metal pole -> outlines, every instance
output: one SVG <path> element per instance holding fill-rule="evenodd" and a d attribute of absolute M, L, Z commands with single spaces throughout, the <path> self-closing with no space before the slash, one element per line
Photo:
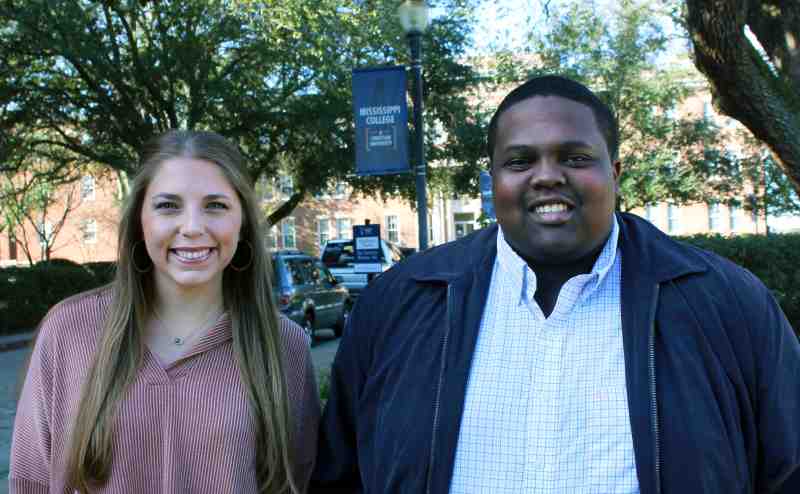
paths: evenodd
<path fill-rule="evenodd" d="M 417 159 L 416 174 L 416 189 L 418 216 L 419 238 L 419 251 L 428 249 L 428 242 L 426 176 L 426 164 L 424 150 L 423 98 L 421 58 L 421 33 L 408 33 L 408 39 L 410 48 L 414 85 L 412 96 L 414 111 L 415 147 Z"/>

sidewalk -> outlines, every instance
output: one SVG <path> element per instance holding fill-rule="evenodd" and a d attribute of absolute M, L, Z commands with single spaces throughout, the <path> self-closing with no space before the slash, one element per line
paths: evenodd
<path fill-rule="evenodd" d="M 27 332 L 5 336 L 0 336 L 0 352 L 8 351 L 20 348 L 26 346 L 32 341 L 35 334 L 34 332 Z"/>

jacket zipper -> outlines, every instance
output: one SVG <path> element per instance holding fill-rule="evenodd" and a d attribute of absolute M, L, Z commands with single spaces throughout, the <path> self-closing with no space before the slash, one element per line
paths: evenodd
<path fill-rule="evenodd" d="M 651 421 L 653 429 L 654 439 L 655 484 L 655 490 L 656 494 L 660 494 L 661 490 L 660 475 L 660 440 L 659 435 L 658 410 L 656 389 L 655 358 L 655 334 L 656 330 L 655 323 L 655 314 L 657 306 L 660 286 L 656 283 L 654 291 L 654 296 L 650 313 L 650 329 L 648 346 L 649 350 L 648 354 L 649 362 L 650 395 L 651 403 Z"/>
<path fill-rule="evenodd" d="M 441 396 L 446 365 L 447 349 L 451 325 L 451 318 L 452 314 L 451 310 L 452 298 L 452 288 L 450 284 L 447 285 L 447 296 L 446 305 L 447 309 L 446 318 L 446 326 L 442 341 L 442 358 L 437 386 L 436 396 L 434 404 L 434 412 L 430 455 L 428 469 L 426 494 L 431 494 L 432 477 L 436 446 L 436 439 L 439 423 L 439 419 Z"/>

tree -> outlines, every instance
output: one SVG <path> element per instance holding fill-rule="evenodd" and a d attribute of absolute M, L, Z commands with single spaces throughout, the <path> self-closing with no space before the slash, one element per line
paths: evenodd
<path fill-rule="evenodd" d="M 23 156 L 57 157 L 47 172 L 57 174 L 85 162 L 99 163 L 128 176 L 135 171 L 143 144 L 154 135 L 172 128 L 215 130 L 239 143 L 246 155 L 254 182 L 262 175 L 276 175 L 282 166 L 293 176 L 297 192 L 268 219 L 272 224 L 288 213 L 310 192 L 321 190 L 332 180 L 348 180 L 358 191 L 413 196 L 412 175 L 360 179 L 352 176 L 354 158 L 349 71 L 353 68 L 405 61 L 406 50 L 394 11 L 396 4 L 389 0 L 280 0 L 157 0 L 7 0 L 0 3 L 0 52 L 12 55 L 0 62 L 0 127 L 9 138 L 0 143 L 0 151 L 12 158 Z M 428 130 L 469 125 L 469 109 L 463 93 L 475 80 L 469 68 L 459 63 L 469 32 L 470 0 L 440 0 L 447 14 L 435 19 L 425 40 Z M 454 138 L 442 146 L 429 145 L 430 159 L 443 159 L 455 153 L 460 143 Z"/>
<path fill-rule="evenodd" d="M 707 77 L 712 88 L 715 104 L 721 112 L 741 122 L 773 152 L 776 163 L 789 179 L 796 191 L 800 191 L 800 3 L 795 0 L 686 0 L 684 18 L 694 50 L 694 64 Z"/>
<path fill-rule="evenodd" d="M 500 54 L 497 70 L 501 84 L 544 73 L 559 73 L 581 81 L 593 88 L 614 110 L 620 122 L 621 140 L 620 158 L 623 164 L 620 192 L 620 207 L 625 210 L 667 200 L 683 204 L 736 193 L 727 177 L 734 164 L 721 145 L 722 134 L 712 120 L 680 116 L 679 107 L 697 88 L 698 75 L 688 65 L 660 63 L 659 57 L 665 56 L 670 38 L 664 31 L 664 23 L 669 21 L 668 15 L 646 2 L 623 0 L 612 11 L 597 11 L 593 5 L 575 2 L 566 6 L 547 3 L 547 22 L 536 23 L 530 35 L 530 48 L 524 57 L 509 53 Z"/>
<path fill-rule="evenodd" d="M 50 260 L 56 240 L 66 223 L 68 216 L 81 204 L 80 195 L 76 182 L 65 185 L 52 183 L 33 173 L 18 173 L 12 176 L 6 174 L 0 187 L 0 211 L 2 211 L 2 222 L 10 238 L 16 239 L 28 261 L 29 265 L 33 265 L 37 246 L 39 251 L 39 260 Z M 33 235 L 28 234 L 32 229 Z"/>

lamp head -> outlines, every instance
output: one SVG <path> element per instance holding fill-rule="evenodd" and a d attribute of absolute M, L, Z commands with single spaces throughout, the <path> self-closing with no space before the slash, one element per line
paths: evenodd
<path fill-rule="evenodd" d="M 429 24 L 429 8 L 425 0 L 406 0 L 398 7 L 398 15 L 402 26 L 406 34 L 422 34 Z"/>

